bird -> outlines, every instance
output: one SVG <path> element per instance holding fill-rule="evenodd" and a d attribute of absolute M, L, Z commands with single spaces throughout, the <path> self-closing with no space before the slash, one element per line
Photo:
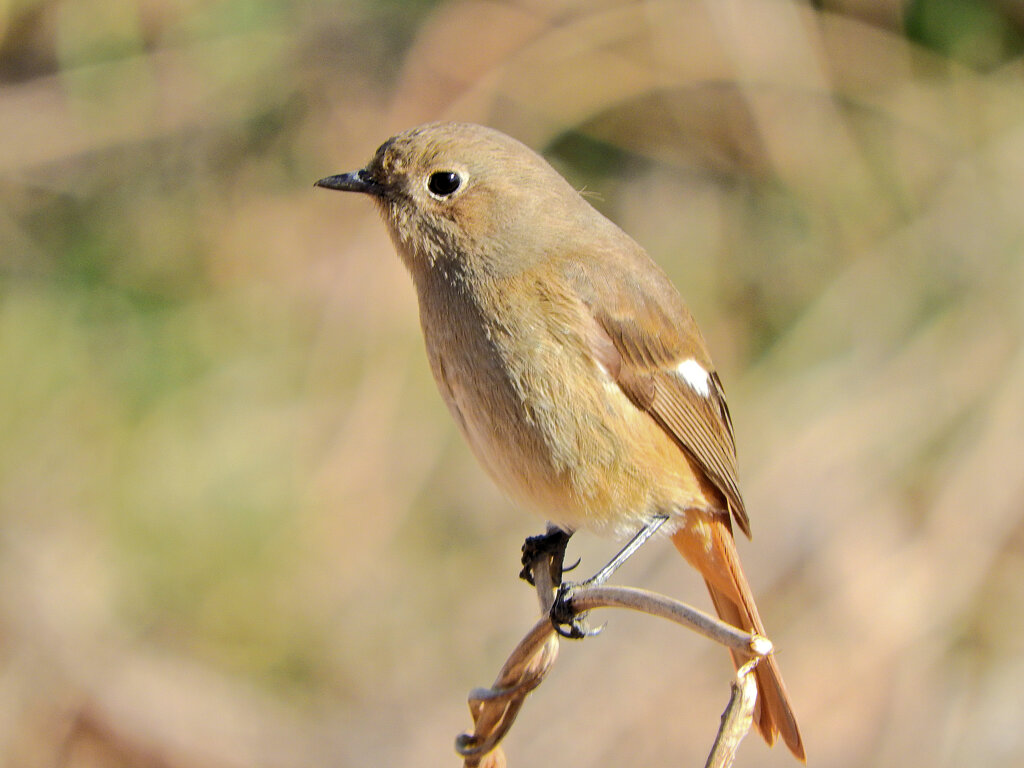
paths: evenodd
<path fill-rule="evenodd" d="M 598 211 L 536 151 L 500 131 L 473 123 L 433 122 L 408 129 L 385 140 L 364 168 L 319 179 L 317 187 L 366 194 L 377 206 L 399 257 L 413 278 L 429 363 L 439 391 L 470 448 L 489 475 L 519 505 L 539 515 L 567 536 L 580 529 L 623 538 L 660 522 L 677 550 L 702 575 L 720 619 L 745 631 L 767 635 L 735 547 L 733 525 L 750 537 L 749 519 L 739 486 L 733 425 L 723 387 L 698 326 L 673 283 L 638 243 Z M 769 746 L 780 737 L 798 760 L 806 761 L 803 742 L 775 656 L 769 653 L 754 669 L 759 696 L 754 720 Z"/>

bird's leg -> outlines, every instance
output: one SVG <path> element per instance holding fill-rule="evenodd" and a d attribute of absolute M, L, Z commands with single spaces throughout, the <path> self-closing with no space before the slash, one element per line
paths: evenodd
<path fill-rule="evenodd" d="M 521 563 L 523 567 L 519 575 L 521 579 L 527 581 L 531 586 L 535 586 L 533 567 L 543 555 L 549 557 L 552 581 L 555 586 L 560 586 L 562 582 L 563 567 L 566 548 L 572 532 L 568 532 L 554 525 L 549 523 L 546 532 L 540 535 L 528 537 L 523 543 Z"/>
<path fill-rule="evenodd" d="M 564 637 L 577 639 L 598 634 L 602 628 L 592 629 L 585 626 L 585 614 L 578 614 L 572 606 L 571 602 L 574 591 L 587 587 L 599 586 L 605 583 L 617 569 L 623 565 L 668 519 L 668 515 L 657 515 L 644 525 L 613 559 L 592 577 L 577 583 L 561 583 L 550 612 L 550 616 L 556 631 Z"/>

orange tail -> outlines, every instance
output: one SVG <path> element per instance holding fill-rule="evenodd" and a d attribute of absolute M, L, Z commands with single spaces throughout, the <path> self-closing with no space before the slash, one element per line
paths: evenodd
<path fill-rule="evenodd" d="M 718 615 L 724 621 L 745 631 L 767 636 L 738 557 L 728 517 L 719 515 L 714 517 L 701 515 L 672 535 L 673 543 L 683 556 L 703 575 Z M 754 718 L 763 737 L 770 747 L 779 735 L 797 758 L 805 762 L 805 753 L 801 737 L 776 660 L 772 654 L 760 661 L 755 671 L 758 691 L 758 700 Z M 733 655 L 734 665 L 739 666 L 744 660 Z M 694 516 L 701 513 L 689 510 L 688 515 Z"/>

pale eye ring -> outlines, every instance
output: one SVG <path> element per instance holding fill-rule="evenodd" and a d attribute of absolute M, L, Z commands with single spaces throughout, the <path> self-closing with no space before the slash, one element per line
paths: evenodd
<path fill-rule="evenodd" d="M 427 188 L 430 193 L 438 197 L 447 197 L 455 193 L 460 187 L 462 183 L 461 175 L 453 171 L 439 171 L 431 174 L 427 182 Z"/>

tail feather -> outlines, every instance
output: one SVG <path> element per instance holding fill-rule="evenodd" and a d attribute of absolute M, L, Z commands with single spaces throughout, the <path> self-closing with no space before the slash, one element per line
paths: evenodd
<path fill-rule="evenodd" d="M 741 567 L 727 518 L 708 516 L 698 522 L 687 525 L 672 535 L 673 543 L 680 552 L 704 577 L 717 613 L 722 620 L 745 631 L 767 636 L 757 610 L 751 591 Z M 771 654 L 760 661 L 755 670 L 758 692 L 758 698 L 754 718 L 760 732 L 770 747 L 780 735 L 792 753 L 800 760 L 806 762 L 802 740 L 775 657 Z M 737 668 L 746 660 L 731 652 L 734 664 Z"/>

